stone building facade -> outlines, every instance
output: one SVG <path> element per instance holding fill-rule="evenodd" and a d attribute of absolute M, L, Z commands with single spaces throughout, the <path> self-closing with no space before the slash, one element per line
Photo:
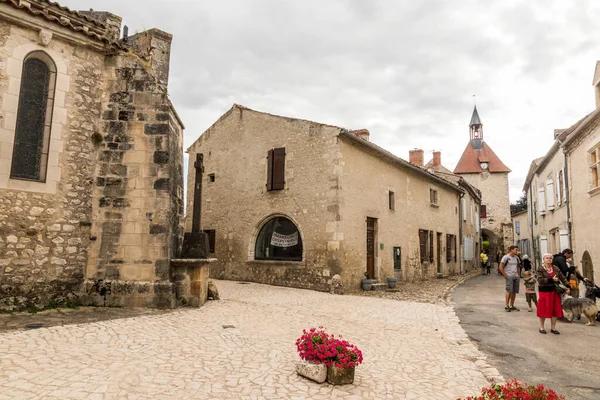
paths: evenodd
<path fill-rule="evenodd" d="M 521 255 L 527 255 L 532 263 L 534 263 L 536 258 L 533 250 L 534 248 L 531 239 L 531 233 L 529 223 L 529 210 L 524 210 L 512 214 L 512 218 L 514 235 L 514 245 L 518 246 Z"/>
<path fill-rule="evenodd" d="M 513 232 L 510 214 L 510 205 L 508 176 L 510 170 L 493 151 L 489 145 L 484 141 L 482 124 L 476 107 L 475 106 L 469 126 L 470 130 L 470 140 L 453 172 L 461 177 L 467 182 L 481 191 L 482 198 L 480 212 L 482 234 L 489 242 L 489 252 L 492 256 L 499 251 L 505 253 L 513 242 Z"/>
<path fill-rule="evenodd" d="M 152 29 L 126 39 L 120 39 L 121 18 L 108 12 L 76 12 L 51 1 L 0 1 L 0 309 L 37 308 L 69 301 L 87 304 L 123 306 L 170 306 L 174 304 L 173 287 L 169 274 L 169 260 L 177 254 L 182 233 L 181 217 L 183 213 L 182 125 L 167 95 L 171 35 Z"/>
<path fill-rule="evenodd" d="M 202 227 L 212 237 L 211 247 L 218 261 L 211 265 L 211 275 L 218 278 L 257 282 L 328 291 L 333 276 L 338 275 L 345 286 L 358 288 L 366 272 L 370 277 L 385 282 L 387 276 L 410 280 L 460 272 L 457 242 L 459 233 L 458 210 L 461 188 L 397 157 L 370 142 L 368 130 L 350 131 L 334 126 L 268 114 L 235 105 L 202 134 L 188 150 L 191 158 L 203 153 L 206 174 L 203 187 L 202 206 Z M 188 187 L 188 209 L 191 209 L 193 188 Z M 190 164 L 187 181 L 193 179 L 196 170 Z M 186 224 L 191 227 L 192 222 L 188 217 Z"/>

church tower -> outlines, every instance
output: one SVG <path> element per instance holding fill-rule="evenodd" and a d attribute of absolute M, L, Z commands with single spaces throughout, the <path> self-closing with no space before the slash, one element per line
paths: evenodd
<path fill-rule="evenodd" d="M 456 167 L 453 172 L 462 177 L 469 183 L 479 189 L 482 194 L 482 201 L 480 213 L 483 240 L 489 240 L 490 245 L 489 252 L 493 257 L 498 250 L 506 253 L 514 238 L 510 213 L 510 205 L 508 175 L 511 171 L 500 159 L 484 140 L 483 127 L 478 111 L 475 105 L 469 126 L 470 139 Z"/>

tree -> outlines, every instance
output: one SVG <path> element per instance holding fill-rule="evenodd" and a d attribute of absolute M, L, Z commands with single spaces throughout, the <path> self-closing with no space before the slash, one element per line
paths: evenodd
<path fill-rule="evenodd" d="M 510 206 L 511 215 L 513 215 L 522 211 L 526 211 L 528 208 L 527 199 L 527 195 L 524 191 L 522 195 L 515 203 L 511 203 Z"/>

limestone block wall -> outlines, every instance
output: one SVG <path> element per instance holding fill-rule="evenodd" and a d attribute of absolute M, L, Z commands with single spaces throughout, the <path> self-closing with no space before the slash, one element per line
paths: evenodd
<path fill-rule="evenodd" d="M 124 54 L 107 59 L 104 71 L 104 93 L 95 174 L 92 235 L 95 239 L 90 248 L 90 255 L 86 275 L 86 302 L 100 305 L 172 307 L 172 285 L 169 280 L 169 260 L 178 256 L 182 234 L 183 197 L 182 136 L 183 126 L 177 117 L 162 85 L 150 72 L 151 68 L 138 55 Z"/>
<path fill-rule="evenodd" d="M 480 222 L 479 217 L 479 204 L 477 199 L 472 196 L 469 192 L 464 193 L 465 205 L 464 213 L 462 224 L 462 231 L 463 237 L 472 240 L 473 246 L 473 254 L 471 259 L 465 259 L 464 249 L 460 252 L 463 259 L 464 272 L 468 272 L 480 268 L 479 256 L 481 249 L 481 232 L 478 226 Z"/>
<path fill-rule="evenodd" d="M 56 36 L 46 45 L 40 43 L 38 32 L 9 24 L 0 19 L 0 309 L 17 309 L 46 306 L 50 300 L 60 303 L 76 297 L 80 290 L 86 265 L 91 217 L 91 177 L 94 166 L 92 137 L 100 111 L 102 80 L 103 55 L 83 47 L 76 47 Z M 39 182 L 10 179 L 18 98 L 20 89 L 23 60 L 26 55 L 35 50 L 44 51 L 56 63 L 57 74 L 50 139 L 47 178 L 45 182 Z"/>
<path fill-rule="evenodd" d="M 337 240 L 338 251 L 332 255 L 342 267 L 342 280 L 347 285 L 358 287 L 366 269 L 366 217 L 376 218 L 375 278 L 386 283 L 386 278 L 395 276 L 393 260 L 393 247 L 402 247 L 402 272 L 401 279 L 409 281 L 437 276 L 438 272 L 445 275 L 459 273 L 460 255 L 458 202 L 460 193 L 439 182 L 407 169 L 400 168 L 381 158 L 378 154 L 367 151 L 347 139 L 340 139 L 339 204 L 339 219 L 328 240 Z M 434 231 L 434 254 L 438 255 L 437 232 L 441 234 L 441 261 L 439 265 L 436 256 L 433 263 L 420 261 L 419 229 Z M 447 262 L 446 234 L 456 235 L 457 262 Z M 438 190 L 439 206 L 430 205 L 430 189 Z M 394 192 L 395 202 L 395 210 L 389 210 L 389 191 Z"/>
<path fill-rule="evenodd" d="M 218 260 L 211 264 L 211 276 L 217 278 L 241 280 L 322 290 L 328 290 L 328 280 L 336 273 L 340 272 L 340 267 L 331 251 L 335 246 L 331 228 L 339 216 L 337 198 L 339 170 L 339 154 L 336 136 L 340 128 L 266 114 L 235 105 L 201 136 L 188 150 L 190 160 L 194 160 L 196 153 L 203 153 L 205 167 L 202 201 L 202 230 L 215 230 L 216 237 L 214 257 Z M 266 221 L 275 215 L 288 217 L 298 227 L 303 243 L 303 261 L 254 261 L 254 247 L 259 230 Z M 268 192 L 266 188 L 267 174 L 267 154 L 270 149 L 285 147 L 285 189 Z M 188 185 L 186 230 L 191 231 L 191 215 L 193 196 L 193 185 Z M 191 161 L 188 168 L 188 182 L 194 182 L 196 172 Z M 209 178 L 214 173 L 214 182 Z"/>
<path fill-rule="evenodd" d="M 575 265 L 582 267 L 582 261 L 585 251 L 590 255 L 593 271 L 593 276 L 588 276 L 598 284 L 600 280 L 600 245 L 599 241 L 600 231 L 600 188 L 594 188 L 592 181 L 592 173 L 590 167 L 590 152 L 600 146 L 600 118 L 595 118 L 585 129 L 567 148 L 568 156 L 568 165 L 570 185 L 570 201 L 572 224 L 572 234 Z"/>

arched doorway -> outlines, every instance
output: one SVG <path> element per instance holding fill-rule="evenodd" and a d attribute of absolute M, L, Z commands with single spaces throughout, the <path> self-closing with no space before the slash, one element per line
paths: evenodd
<path fill-rule="evenodd" d="M 582 275 L 587 278 L 593 280 L 594 280 L 593 267 L 593 265 L 591 257 L 588 251 L 584 251 L 581 262 L 582 268 Z"/>
<path fill-rule="evenodd" d="M 498 259 L 497 261 L 498 256 L 497 255 L 498 251 L 503 251 L 497 237 L 492 231 L 486 229 L 482 229 L 482 246 L 481 248 L 485 251 L 492 266 L 496 263 L 497 265 Z"/>
<path fill-rule="evenodd" d="M 303 246 L 301 234 L 294 222 L 283 216 L 275 216 L 268 220 L 261 228 L 256 238 L 254 259 L 259 260 L 302 261 Z"/>

